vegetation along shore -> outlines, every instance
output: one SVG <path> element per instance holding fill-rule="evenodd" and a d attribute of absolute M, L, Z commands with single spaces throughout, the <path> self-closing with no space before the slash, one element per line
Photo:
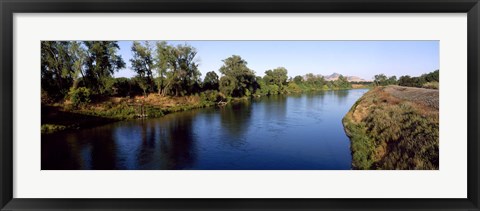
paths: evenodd
<path fill-rule="evenodd" d="M 343 119 L 345 130 L 351 140 L 352 160 L 352 168 L 357 169 L 439 169 L 439 89 L 431 89 L 391 85 L 376 87 L 368 92 L 357 101 Z M 438 71 L 436 82 L 428 82 L 427 88 L 434 83 L 438 84 Z M 417 87 L 423 84 L 416 84 Z"/>

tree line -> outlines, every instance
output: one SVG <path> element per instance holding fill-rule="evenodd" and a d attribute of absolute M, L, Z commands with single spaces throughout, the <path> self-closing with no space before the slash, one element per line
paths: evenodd
<path fill-rule="evenodd" d="M 287 69 L 283 67 L 266 70 L 263 77 L 257 76 L 253 70 L 249 68 L 246 60 L 237 55 L 233 55 L 223 60 L 223 65 L 219 68 L 220 76 L 214 71 L 207 72 L 203 80 L 198 68 L 197 51 L 194 47 L 188 44 L 172 45 L 164 41 L 146 41 L 142 42 L 134 41 L 131 47 L 132 57 L 129 61 L 131 69 L 135 72 L 135 76 L 131 78 L 113 78 L 114 73 L 128 66 L 119 53 L 120 48 L 117 41 L 41 41 L 41 76 L 42 96 L 54 100 L 71 99 L 74 103 L 87 102 L 93 97 L 116 96 L 125 97 L 139 95 L 147 95 L 151 93 L 156 93 L 162 96 L 182 96 L 198 94 L 205 96 L 211 101 L 215 101 L 237 97 L 247 97 L 263 95 L 272 95 L 313 90 L 349 89 L 351 85 L 344 76 L 340 76 L 336 81 L 328 81 L 322 76 L 310 73 L 304 76 L 297 76 L 289 79 Z"/>
<path fill-rule="evenodd" d="M 438 89 L 439 85 L 439 70 L 435 70 L 435 71 L 428 73 L 420 75 L 422 76 L 416 77 L 412 77 L 408 75 L 401 76 L 398 80 L 397 80 L 396 76 L 393 76 L 389 77 L 383 74 L 375 75 L 374 78 L 374 85 L 378 86 L 395 85 L 424 88 Z"/>

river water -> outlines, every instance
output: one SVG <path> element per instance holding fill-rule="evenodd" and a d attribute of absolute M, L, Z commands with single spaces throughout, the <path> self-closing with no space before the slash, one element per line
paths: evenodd
<path fill-rule="evenodd" d="M 326 91 L 284 96 L 283 95 L 266 97 L 230 104 L 222 108 L 206 108 L 170 114 L 158 119 L 137 120 L 118 122 L 93 128 L 42 136 L 41 163 L 43 170 L 84 169 L 107 170 L 125 169 L 140 170 L 156 170 L 160 169 L 175 170 L 297 170 L 328 170 L 351 169 L 351 161 L 350 142 L 344 131 L 341 120 L 351 107 L 367 90 L 363 89 L 350 90 Z"/>

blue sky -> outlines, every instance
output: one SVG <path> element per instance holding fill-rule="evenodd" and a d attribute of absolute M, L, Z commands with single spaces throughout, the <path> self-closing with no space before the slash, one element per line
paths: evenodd
<path fill-rule="evenodd" d="M 433 41 L 166 41 L 174 45 L 187 43 L 196 48 L 198 53 L 196 58 L 199 63 L 199 69 L 203 76 L 210 71 L 214 71 L 220 75 L 218 69 L 223 65 L 222 60 L 232 55 L 239 55 L 248 62 L 248 67 L 254 70 L 257 75 L 263 76 L 266 70 L 284 66 L 288 71 L 289 76 L 303 75 L 309 73 L 329 75 L 335 72 L 348 76 L 358 76 L 364 79 L 371 80 L 375 74 L 383 73 L 389 76 L 394 75 L 398 77 L 404 75 L 417 76 L 439 69 L 439 41 Z M 120 53 L 128 67 L 115 73 L 115 77 L 131 77 L 136 74 L 130 69 L 131 49 L 132 41 L 119 41 Z"/>

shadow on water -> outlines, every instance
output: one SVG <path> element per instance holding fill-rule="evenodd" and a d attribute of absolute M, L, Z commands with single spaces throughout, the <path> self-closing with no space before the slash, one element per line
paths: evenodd
<path fill-rule="evenodd" d="M 239 147 L 245 143 L 245 139 L 243 138 L 243 134 L 247 131 L 250 125 L 249 124 L 252 112 L 252 105 L 251 101 L 242 101 L 229 104 L 219 110 L 220 120 L 222 127 L 223 131 L 218 132 L 227 132 L 224 136 L 223 140 L 227 144 L 233 147 Z"/>
<path fill-rule="evenodd" d="M 273 96 L 269 96 L 265 101 L 263 104 L 266 117 L 270 120 L 274 120 L 281 121 L 285 123 L 286 123 L 287 108 L 288 104 L 286 103 L 287 99 L 287 96 L 283 95 L 277 95 Z"/>
<path fill-rule="evenodd" d="M 164 134 L 162 140 L 166 140 L 165 142 L 161 142 L 162 153 L 167 160 L 167 164 L 166 169 L 187 169 L 192 167 L 195 161 L 195 147 L 193 130 L 192 125 L 192 121 L 194 112 L 187 112 L 183 118 L 173 118 L 166 122 L 163 126 L 167 128 L 168 133 Z"/>
<path fill-rule="evenodd" d="M 192 127 L 192 119 L 195 114 L 194 112 L 183 112 L 175 117 L 167 116 L 161 119 L 139 120 L 116 123 L 95 128 L 76 131 L 69 133 L 62 133 L 42 136 L 42 170 L 55 169 L 61 170 L 86 169 L 104 170 L 117 169 L 186 169 L 191 168 L 195 161 L 195 150 L 194 137 Z"/>
<path fill-rule="evenodd" d="M 75 132 L 54 134 L 50 135 L 42 135 L 42 155 L 42 169 L 113 169 L 117 169 L 116 157 L 117 149 L 115 141 L 110 132 L 104 130 L 102 127 L 83 130 L 79 133 Z"/>

